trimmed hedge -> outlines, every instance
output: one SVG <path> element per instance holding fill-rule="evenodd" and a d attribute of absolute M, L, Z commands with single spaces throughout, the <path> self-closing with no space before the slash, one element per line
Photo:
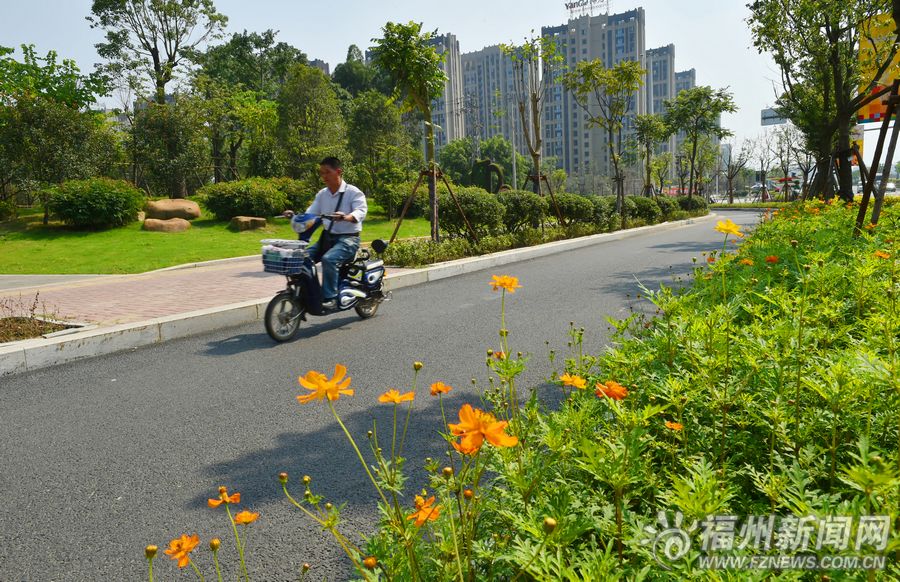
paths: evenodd
<path fill-rule="evenodd" d="M 682 210 L 690 212 L 703 211 L 709 209 L 706 200 L 700 196 L 677 196 L 676 199 L 679 206 Z"/>
<path fill-rule="evenodd" d="M 594 207 L 590 199 L 586 196 L 570 193 L 560 193 L 556 195 L 557 204 L 564 219 L 567 223 L 584 224 L 591 224 L 594 220 Z"/>
<path fill-rule="evenodd" d="M 51 188 L 47 192 L 49 196 L 48 206 L 51 213 L 57 216 L 67 224 L 84 228 L 102 228 L 123 226 L 136 220 L 139 212 L 143 207 L 145 200 L 144 194 L 130 183 L 126 181 L 106 178 L 96 178 L 84 180 L 70 180 Z"/>
<path fill-rule="evenodd" d="M 517 233 L 526 228 L 539 228 L 541 222 L 550 211 L 550 201 L 548 197 L 542 197 L 530 191 L 516 190 L 500 192 L 497 196 L 500 202 L 505 207 L 505 211 L 503 220 L 506 231 L 510 233 Z"/>
<path fill-rule="evenodd" d="M 244 180 L 208 185 L 202 188 L 199 193 L 204 204 L 219 220 L 229 220 L 236 216 L 247 216 L 270 217 L 281 213 L 290 207 L 290 201 L 287 195 L 279 184 L 283 179 L 252 178 Z M 298 208 L 302 211 L 306 207 Z"/>
<path fill-rule="evenodd" d="M 461 187 L 454 189 L 455 196 L 473 229 L 481 237 L 488 235 L 498 235 L 502 230 L 505 213 L 505 208 L 496 195 L 477 187 Z M 449 193 L 442 191 L 439 195 L 439 220 L 441 229 L 453 236 L 468 236 L 468 229 L 457 207 Z"/>
<path fill-rule="evenodd" d="M 664 218 L 668 218 L 674 214 L 675 212 L 679 210 L 679 206 L 676 200 L 672 197 L 661 195 L 656 198 L 656 202 L 661 211 Z"/>
<path fill-rule="evenodd" d="M 648 224 L 652 224 L 658 222 L 663 215 L 661 208 L 653 198 L 645 197 L 636 197 L 629 197 L 634 204 L 635 208 L 633 217 L 644 221 Z"/>

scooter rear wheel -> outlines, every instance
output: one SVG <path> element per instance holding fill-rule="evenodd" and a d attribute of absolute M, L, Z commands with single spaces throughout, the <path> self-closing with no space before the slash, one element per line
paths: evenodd
<path fill-rule="evenodd" d="M 303 309 L 296 299 L 288 291 L 283 291 L 275 296 L 269 303 L 266 310 L 264 321 L 266 330 L 272 339 L 279 342 L 286 342 L 293 338 L 298 331 L 303 313 Z"/>
<path fill-rule="evenodd" d="M 358 302 L 355 307 L 355 311 L 361 319 L 367 319 L 373 317 L 377 311 L 379 303 L 377 300 L 372 299 Z"/>

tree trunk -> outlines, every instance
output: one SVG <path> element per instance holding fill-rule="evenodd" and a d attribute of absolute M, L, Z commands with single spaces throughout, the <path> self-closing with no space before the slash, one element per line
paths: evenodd
<path fill-rule="evenodd" d="M 530 153 L 532 158 L 533 168 L 533 192 L 543 197 L 542 186 L 540 177 L 541 157 L 541 152 L 532 150 Z"/>
<path fill-rule="evenodd" d="M 689 198 L 693 196 L 694 187 L 695 183 L 695 167 L 698 143 L 699 139 L 698 135 L 695 135 L 692 141 L 692 148 L 690 162 L 690 168 L 689 187 L 688 194 Z"/>
<path fill-rule="evenodd" d="M 728 204 L 734 204 L 734 194 L 733 185 L 734 177 L 730 176 L 726 176 L 727 183 L 728 197 Z"/>
<path fill-rule="evenodd" d="M 428 184 L 431 225 L 431 240 L 438 243 L 440 239 L 439 228 L 439 216 L 438 199 L 436 189 L 436 174 L 435 153 L 434 132 L 430 108 L 425 115 L 427 131 L 426 138 L 426 161 L 428 169 Z"/>
<path fill-rule="evenodd" d="M 838 171 L 839 193 L 840 198 L 845 202 L 853 202 L 852 181 L 852 168 L 850 163 L 851 149 L 850 126 L 850 116 L 842 113 L 840 119 L 837 148 L 838 154 Z"/>
<path fill-rule="evenodd" d="M 214 182 L 217 184 L 223 182 L 224 178 L 222 168 L 222 151 L 224 144 L 224 140 L 221 135 L 217 130 L 213 130 L 210 142 L 211 142 L 213 168 L 214 172 Z"/>

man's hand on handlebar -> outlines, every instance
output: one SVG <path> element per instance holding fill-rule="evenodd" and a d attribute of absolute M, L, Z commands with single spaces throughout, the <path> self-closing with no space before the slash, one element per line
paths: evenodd
<path fill-rule="evenodd" d="M 296 214 L 293 210 L 287 210 L 282 213 L 283 218 L 284 217 L 290 219 Z"/>

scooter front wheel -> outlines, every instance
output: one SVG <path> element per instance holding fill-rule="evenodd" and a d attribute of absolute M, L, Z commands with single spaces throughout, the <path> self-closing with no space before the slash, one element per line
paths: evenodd
<path fill-rule="evenodd" d="M 361 301 L 356 304 L 355 309 L 356 312 L 361 319 L 367 319 L 372 317 L 376 314 L 379 303 L 376 299 L 368 299 L 370 300 Z"/>
<path fill-rule="evenodd" d="M 303 313 L 303 309 L 297 300 L 286 290 L 276 295 L 269 303 L 266 310 L 264 321 L 266 330 L 272 339 L 279 342 L 286 342 L 293 338 L 298 331 Z"/>

